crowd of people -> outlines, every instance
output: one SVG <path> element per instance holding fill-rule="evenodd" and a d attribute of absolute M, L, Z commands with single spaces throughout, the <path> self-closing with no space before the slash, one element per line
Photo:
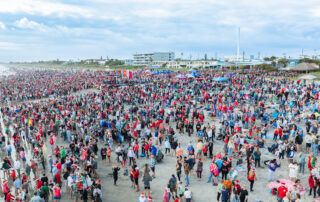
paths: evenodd
<path fill-rule="evenodd" d="M 304 193 L 309 189 L 307 200 L 320 195 L 320 169 L 317 158 L 319 152 L 318 121 L 320 115 L 319 95 L 320 87 L 317 83 L 291 80 L 291 73 L 265 73 L 249 72 L 245 74 L 210 71 L 200 73 L 200 78 L 181 79 L 176 77 L 177 73 L 155 74 L 144 71 L 134 72 L 133 79 L 122 77 L 121 72 L 87 71 L 66 71 L 36 70 L 22 71 L 17 69 L 15 75 L 1 78 L 0 84 L 1 114 L 1 125 L 0 144 L 2 151 L 2 170 L 1 185 L 4 201 L 34 201 L 113 201 L 104 196 L 109 189 L 102 186 L 99 170 L 106 165 L 110 166 L 110 175 L 116 188 L 121 172 L 130 181 L 126 189 L 130 187 L 137 192 L 139 202 L 163 201 L 188 202 L 195 200 L 202 193 L 193 192 L 192 181 L 196 180 L 206 186 L 210 183 L 217 194 L 207 199 L 225 202 L 248 202 L 251 193 L 257 192 L 254 188 L 255 182 L 264 177 L 257 174 L 257 170 L 265 170 L 268 175 L 267 184 L 273 201 L 287 201 L 300 202 Z M 153 199 L 151 188 L 152 183 L 160 178 L 168 178 L 162 197 Z M 175 164 L 165 165 L 175 168 L 176 172 L 158 176 L 156 171 L 159 163 L 167 161 L 174 158 Z M 281 170 L 287 172 L 290 183 L 283 182 L 277 174 Z M 307 185 L 298 178 L 304 174 L 309 177 Z M 214 82 L 215 77 L 223 77 L 228 80 L 224 82 Z M 254 196 L 262 201 L 258 193 Z M 201 179 L 208 174 L 208 180 Z"/>

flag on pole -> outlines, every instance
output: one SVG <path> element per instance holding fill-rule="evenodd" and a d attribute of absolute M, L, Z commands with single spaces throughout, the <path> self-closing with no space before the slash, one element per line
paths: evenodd
<path fill-rule="evenodd" d="M 127 77 L 127 71 L 125 70 L 123 70 L 123 77 Z"/>
<path fill-rule="evenodd" d="M 132 71 L 129 71 L 129 79 L 133 79 L 133 75 Z"/>

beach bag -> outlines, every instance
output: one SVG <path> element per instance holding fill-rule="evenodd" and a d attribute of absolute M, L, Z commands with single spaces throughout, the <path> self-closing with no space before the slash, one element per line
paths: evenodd
<path fill-rule="evenodd" d="M 218 167 L 215 167 L 213 171 L 213 173 L 215 177 L 219 175 L 219 171 Z"/>
<path fill-rule="evenodd" d="M 243 160 L 242 159 L 238 159 L 236 165 L 240 165 L 243 164 Z"/>

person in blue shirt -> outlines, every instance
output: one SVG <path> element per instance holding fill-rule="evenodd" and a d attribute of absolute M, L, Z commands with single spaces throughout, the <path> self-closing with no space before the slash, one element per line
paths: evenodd
<path fill-rule="evenodd" d="M 277 168 L 280 167 L 280 164 L 277 164 L 276 159 L 274 159 L 270 161 L 268 166 L 269 168 L 269 174 L 268 181 L 270 182 L 274 180 L 274 174 Z"/>
<path fill-rule="evenodd" d="M 229 190 L 227 190 L 225 186 L 223 186 L 223 190 L 221 192 L 221 196 L 222 202 L 228 202 L 229 198 Z"/>
<path fill-rule="evenodd" d="M 218 166 L 220 172 L 221 166 L 222 168 L 223 161 L 220 159 L 217 159 L 215 162 Z"/>
<path fill-rule="evenodd" d="M 189 155 L 193 155 L 194 153 L 194 149 L 191 143 L 190 142 L 187 148 Z"/>

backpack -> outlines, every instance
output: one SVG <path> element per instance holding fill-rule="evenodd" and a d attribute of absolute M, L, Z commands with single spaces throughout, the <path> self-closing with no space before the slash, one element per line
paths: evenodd
<path fill-rule="evenodd" d="M 214 176 L 218 176 L 219 172 L 219 171 L 218 167 L 215 167 L 213 171 Z"/>

